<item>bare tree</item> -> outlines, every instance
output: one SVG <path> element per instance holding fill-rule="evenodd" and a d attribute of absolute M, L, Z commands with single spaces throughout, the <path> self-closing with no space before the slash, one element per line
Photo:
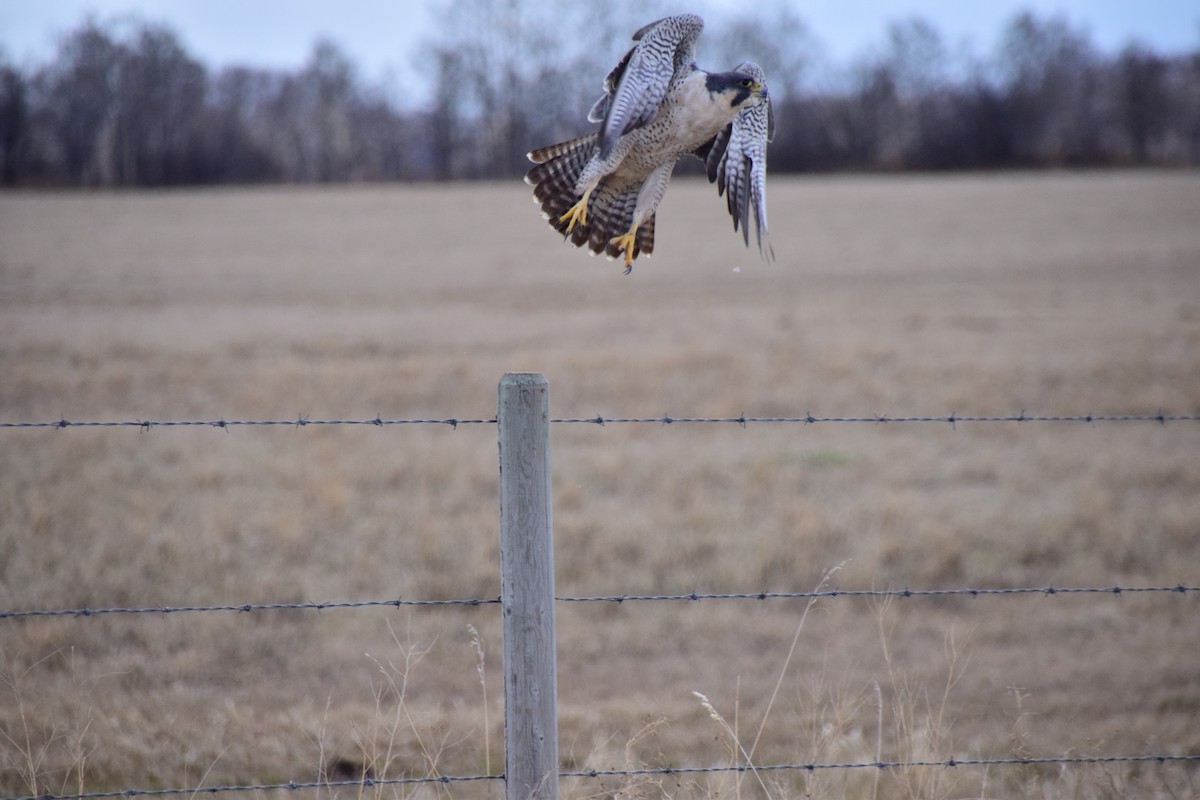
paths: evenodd
<path fill-rule="evenodd" d="M 122 49 L 116 76 L 115 106 L 109 120 L 113 127 L 111 139 L 104 141 L 103 153 L 104 182 L 122 185 L 161 185 L 185 182 L 190 179 L 189 154 L 204 107 L 207 82 L 205 69 L 186 53 L 174 33 L 163 27 L 148 25 L 139 29 L 132 47 Z"/>
<path fill-rule="evenodd" d="M 1024 163 L 1083 164 L 1096 162 L 1099 150 L 1100 106 L 1098 59 L 1087 34 L 1072 28 L 1065 19 L 1055 18 L 1043 21 L 1029 13 L 1021 13 L 1008 25 L 1003 37 L 999 62 L 1009 100 L 1009 112 L 1013 120 L 1015 158 Z"/>
<path fill-rule="evenodd" d="M 43 101 L 46 124 L 52 137 L 43 141 L 43 155 L 48 161 L 60 163 L 68 181 L 85 185 L 98 184 L 101 178 L 99 151 L 101 146 L 100 132 L 111 129 L 116 101 L 119 67 L 124 51 L 94 19 L 88 19 L 83 26 L 68 36 L 60 46 L 57 59 L 36 78 Z M 56 145 L 59 152 L 49 151 Z"/>
<path fill-rule="evenodd" d="M 352 149 L 353 104 L 358 90 L 354 67 L 347 56 L 331 40 L 320 40 L 314 46 L 308 63 L 297 79 L 301 98 L 301 117 L 297 120 L 307 134 L 307 160 L 313 167 L 313 178 L 318 181 L 344 179 L 348 172 Z"/>
<path fill-rule="evenodd" d="M 60 49 L 59 58 L 34 79 L 42 101 L 43 128 L 51 135 L 42 145 L 42 158 L 59 164 L 69 180 L 86 185 L 151 185 L 182 182 L 192 178 L 188 163 L 205 100 L 207 80 L 204 68 L 184 51 L 174 33 L 161 26 L 141 25 L 130 42 L 120 42 L 93 20 L 88 20 L 81 29 L 67 37 Z"/>
<path fill-rule="evenodd" d="M 427 55 L 437 70 L 435 102 L 439 133 L 447 137 L 438 146 L 453 148 L 439 157 L 442 172 L 450 176 L 477 176 L 489 174 L 512 174 L 523 168 L 523 153 L 530 148 L 526 131 L 526 91 L 535 85 L 535 79 L 544 64 L 554 59 L 559 45 L 547 23 L 552 19 L 545 4 L 516 0 L 460 0 L 447 10 L 441 38 L 427 46 Z M 456 147 L 453 143 L 466 131 L 470 131 L 471 147 Z"/>
<path fill-rule="evenodd" d="M 0 64 L 0 184 L 14 184 L 27 158 L 22 151 L 27 143 L 29 132 L 29 89 L 27 80 L 19 71 L 7 64 Z"/>
<path fill-rule="evenodd" d="M 346 178 L 351 150 L 351 105 L 357 89 L 353 64 L 332 41 L 319 40 L 314 45 L 308 61 L 303 69 L 280 80 L 264 106 L 263 114 L 271 123 L 262 133 L 268 138 L 268 146 L 277 156 L 282 170 L 294 180 L 302 182 L 324 182 Z"/>
<path fill-rule="evenodd" d="M 1152 149 L 1161 143 L 1168 121 L 1169 102 L 1166 60 L 1139 44 L 1131 44 L 1122 51 L 1115 64 L 1116 76 L 1114 81 L 1120 127 L 1128 140 L 1133 160 L 1138 163 L 1147 163 Z"/>
<path fill-rule="evenodd" d="M 244 67 L 231 67 L 223 70 L 214 77 L 210 91 L 210 107 L 202 141 L 204 157 L 209 167 L 207 179 L 216 182 L 255 182 L 293 178 L 285 174 L 272 140 L 275 134 L 267 120 L 267 109 L 283 78 L 279 74 L 266 70 Z"/>

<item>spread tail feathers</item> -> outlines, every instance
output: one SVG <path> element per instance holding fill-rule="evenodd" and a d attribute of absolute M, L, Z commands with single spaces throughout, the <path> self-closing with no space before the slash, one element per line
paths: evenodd
<path fill-rule="evenodd" d="M 610 240 L 625 233 L 631 228 L 639 187 L 619 189 L 605 179 L 600 182 L 592 193 L 588 204 L 586 221 L 568 229 L 570 222 L 562 217 L 582 198 L 574 190 L 580 175 L 598 148 L 598 136 L 594 134 L 531 151 L 527 156 L 534 164 L 525 177 L 526 183 L 534 187 L 534 197 L 551 226 L 578 247 L 586 245 L 594 254 L 603 253 L 614 258 L 623 256 L 623 250 Z M 655 219 L 653 214 L 638 227 L 633 255 L 649 255 L 653 252 Z"/>

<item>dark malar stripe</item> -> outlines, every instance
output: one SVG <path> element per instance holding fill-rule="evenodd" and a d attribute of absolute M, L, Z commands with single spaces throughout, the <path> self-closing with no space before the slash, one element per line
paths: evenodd
<path fill-rule="evenodd" d="M 740 81 L 744 80 L 747 76 L 740 73 L 708 73 L 706 77 L 706 90 L 712 94 L 716 94 L 729 90 L 733 90 L 730 103 L 730 107 L 736 107 L 745 101 L 751 93 L 750 89 L 740 85 Z"/>

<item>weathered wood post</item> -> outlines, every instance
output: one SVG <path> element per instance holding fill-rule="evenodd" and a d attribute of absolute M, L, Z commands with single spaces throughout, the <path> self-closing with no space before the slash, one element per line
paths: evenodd
<path fill-rule="evenodd" d="M 507 373 L 500 382 L 498 407 L 501 541 L 500 546 L 505 686 L 505 760 L 506 800 L 556 800 L 558 784 L 555 601 L 553 568 L 548 381 L 538 373 Z"/>

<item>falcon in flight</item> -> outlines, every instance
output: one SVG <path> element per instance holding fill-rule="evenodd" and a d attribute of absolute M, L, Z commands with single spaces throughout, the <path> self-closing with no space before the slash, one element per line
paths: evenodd
<path fill-rule="evenodd" d="M 656 210 L 665 193 L 676 162 L 689 153 L 705 161 L 709 178 L 725 196 L 735 231 L 740 227 L 748 247 L 751 208 L 762 258 L 774 258 L 768 235 L 765 189 L 766 148 L 774 133 L 774 122 L 764 74 L 759 65 L 745 61 L 729 72 L 706 72 L 694 63 L 696 43 L 704 21 L 695 14 L 682 14 L 651 23 L 633 34 L 635 43 L 604 81 L 604 93 L 587 117 L 601 126 L 596 133 L 529 152 L 528 157 L 535 165 L 525 178 L 549 223 L 576 247 L 586 244 L 593 253 L 623 258 L 628 275 L 637 256 L 653 252 Z"/>

